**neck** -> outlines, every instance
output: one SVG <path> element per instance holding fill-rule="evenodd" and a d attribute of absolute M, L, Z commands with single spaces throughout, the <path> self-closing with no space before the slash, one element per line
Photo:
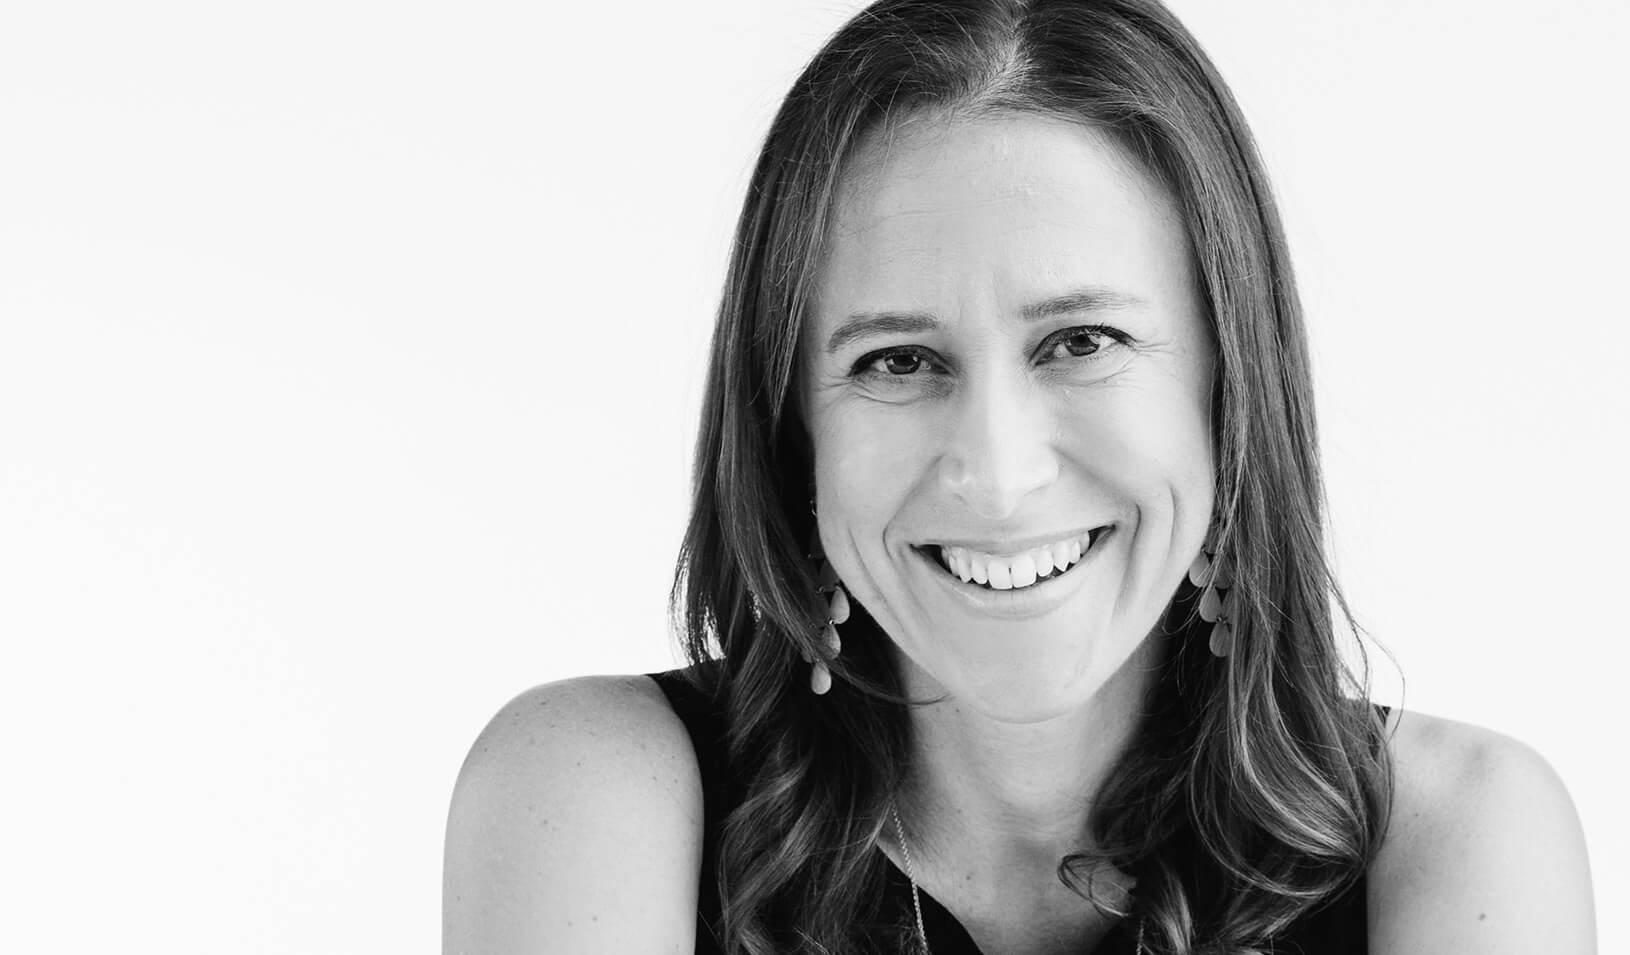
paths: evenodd
<path fill-rule="evenodd" d="M 1095 796 L 1133 739 L 1155 674 L 1154 641 L 1149 639 L 1089 698 L 1078 707 L 1042 722 L 1021 724 L 1000 722 L 952 698 L 911 711 L 912 766 L 898 804 L 920 865 L 958 871 L 1007 872 L 1051 879 L 1062 856 L 1090 848 L 1089 822 Z M 918 698 L 937 694 L 924 692 L 915 679 L 907 679 L 907 692 Z"/>

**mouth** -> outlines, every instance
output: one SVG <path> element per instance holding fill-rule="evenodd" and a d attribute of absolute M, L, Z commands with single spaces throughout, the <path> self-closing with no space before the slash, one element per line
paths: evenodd
<path fill-rule="evenodd" d="M 997 555 L 957 546 L 925 545 L 912 547 L 929 563 L 966 586 L 987 591 L 1013 591 L 1043 588 L 1068 575 L 1113 529 L 1113 525 L 1105 525 L 1081 534 L 1011 554 Z"/>

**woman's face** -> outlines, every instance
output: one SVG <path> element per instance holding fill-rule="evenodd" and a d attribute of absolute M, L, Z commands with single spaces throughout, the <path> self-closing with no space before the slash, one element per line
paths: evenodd
<path fill-rule="evenodd" d="M 1205 536 L 1211 510 L 1213 457 L 1208 411 L 1213 355 L 1179 212 L 1171 196 L 1104 133 L 1061 120 L 1008 114 L 975 120 L 910 120 L 889 135 L 869 137 L 845 171 L 802 350 L 805 420 L 813 440 L 820 533 L 826 553 L 848 589 L 896 643 L 911 692 L 946 693 L 1000 720 L 1038 721 L 1080 705 L 1125 663 L 1157 623 Z"/>

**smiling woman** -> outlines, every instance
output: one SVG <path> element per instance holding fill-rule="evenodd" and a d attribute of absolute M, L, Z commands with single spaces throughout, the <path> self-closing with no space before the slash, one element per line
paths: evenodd
<path fill-rule="evenodd" d="M 1241 112 L 1193 38 L 1154 0 L 883 0 L 854 17 L 811 61 L 780 108 L 753 175 L 714 337 L 688 536 L 673 595 L 693 665 L 682 671 L 542 686 L 509 704 L 476 743 L 457 784 L 447 842 L 447 951 L 1132 953 L 1593 952 L 1589 879 L 1572 804 L 1546 762 L 1514 742 L 1473 727 L 1370 705 L 1365 676 L 1338 653 L 1335 621 L 1345 609 L 1323 549 L 1321 483 L 1303 324 L 1281 226 Z"/>
<path fill-rule="evenodd" d="M 1211 392 L 1213 353 L 1179 211 L 1108 135 L 1079 123 L 1014 112 L 955 118 L 926 111 L 858 144 L 838 196 L 808 333 L 816 341 L 845 342 L 808 361 L 800 406 L 811 438 L 820 537 L 846 588 L 899 647 L 908 697 L 948 694 L 961 705 L 1001 720 L 1032 723 L 1074 713 L 1083 728 L 1104 724 L 1092 701 L 1111 678 L 1143 685 L 1153 670 L 1124 664 L 1156 624 L 1201 545 L 1212 510 Z M 913 307 L 913 329 L 854 323 L 849 314 L 884 314 L 904 304 Z M 1039 561 L 1074 560 L 1083 544 L 1086 560 L 1054 580 L 1040 573 Z M 1059 792 L 1091 792 L 1091 778 L 1069 781 Z"/>

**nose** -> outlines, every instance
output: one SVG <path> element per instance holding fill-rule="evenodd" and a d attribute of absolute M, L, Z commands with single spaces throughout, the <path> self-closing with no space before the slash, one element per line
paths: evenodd
<path fill-rule="evenodd" d="M 948 444 L 939 462 L 942 485 L 981 518 L 998 522 L 1013 516 L 1028 496 L 1052 483 L 1059 477 L 1059 463 L 1054 445 L 1055 431 L 1046 397 L 1019 376 L 986 376 L 984 380 L 965 389 L 958 402 Z"/>

